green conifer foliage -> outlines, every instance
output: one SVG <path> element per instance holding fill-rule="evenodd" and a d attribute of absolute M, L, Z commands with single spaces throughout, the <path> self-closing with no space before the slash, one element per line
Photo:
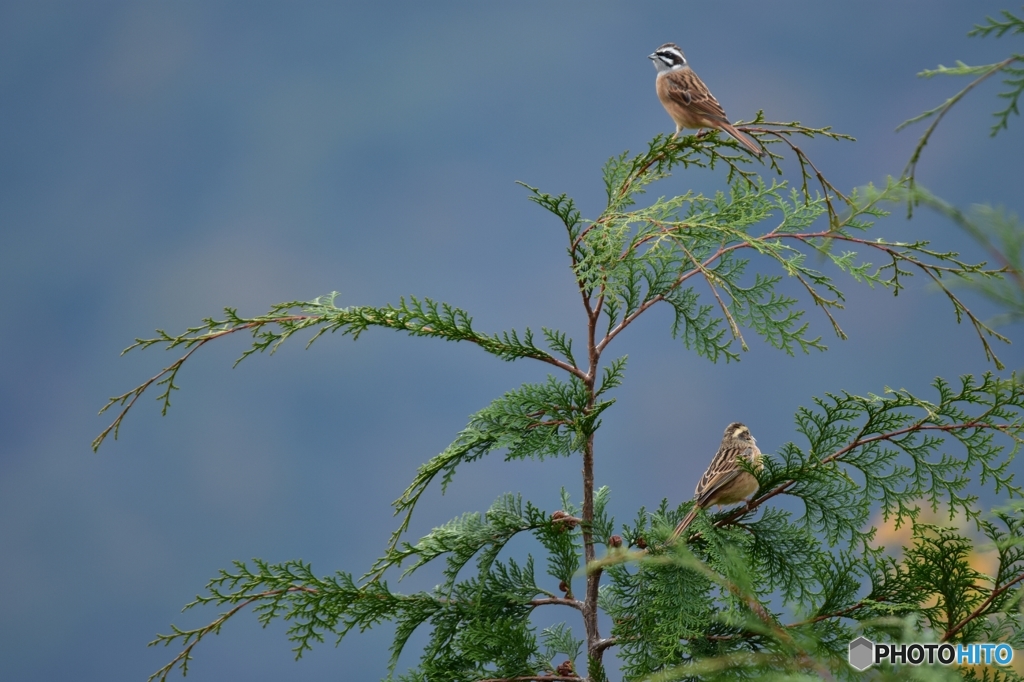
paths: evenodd
<path fill-rule="evenodd" d="M 329 331 L 357 338 L 372 327 L 473 344 L 500 360 L 545 362 L 553 372 L 546 381 L 515 387 L 475 413 L 446 449 L 424 463 L 394 505 L 398 525 L 383 555 L 360 577 L 344 570 L 320 577 L 306 562 L 239 562 L 221 572 L 187 608 L 214 607 L 222 612 L 205 627 L 159 635 L 152 643 L 176 647 L 174 657 L 150 679 L 187 672 L 197 645 L 244 609 L 264 624 L 284 618 L 297 657 L 321 643 L 389 622 L 396 628 L 389 664 L 382 661 L 382 675 L 409 682 L 470 682 L 725 679 L 861 679 L 846 661 L 848 643 L 862 634 L 876 641 L 996 642 L 1024 647 L 1020 600 L 1024 571 L 1024 506 L 981 511 L 972 481 L 1007 499 L 1022 495 L 1008 470 L 1024 433 L 1024 388 L 1011 376 L 939 378 L 923 393 L 879 387 L 879 395 L 826 394 L 797 411 L 792 441 L 765 455 L 759 490 L 748 503 L 720 512 L 702 512 L 678 543 L 669 538 L 693 502 L 645 510 L 621 526 L 607 512 L 611 491 L 599 485 L 601 419 L 614 418 L 614 390 L 625 380 L 626 360 L 609 348 L 632 323 L 657 304 L 674 311 L 670 332 L 686 349 L 712 362 L 738 360 L 754 336 L 788 355 L 825 351 L 823 339 L 809 333 L 806 310 L 820 311 L 839 338 L 845 287 L 864 284 L 898 293 L 914 274 L 935 285 L 949 300 L 956 318 L 974 327 L 984 355 L 1002 370 L 992 342 L 1005 340 L 966 307 L 949 282 L 967 281 L 999 291 L 1011 270 L 970 263 L 924 242 L 887 241 L 876 224 L 890 204 L 929 197 L 912 184 L 921 144 L 904 177 L 843 194 L 828 181 L 794 140 L 849 139 L 826 128 L 769 122 L 760 115 L 742 129 L 767 150 L 761 161 L 714 132 L 689 137 L 656 137 L 641 154 L 613 156 L 603 169 L 607 206 L 590 220 L 570 197 L 523 186 L 562 231 L 588 334 L 581 341 L 553 328 L 490 333 L 476 329 L 468 311 L 415 296 L 385 306 L 337 305 L 338 294 L 272 306 L 264 316 L 245 318 L 232 309 L 182 333 L 137 340 L 130 349 L 158 345 L 183 351 L 179 359 L 136 388 L 108 401 L 118 414 L 93 445 L 114 433 L 140 396 L 155 385 L 165 412 L 184 363 L 200 346 L 225 336 L 248 332 L 253 340 L 240 359 L 274 349 L 298 332 L 311 332 L 310 344 Z M 583 479 L 565 482 L 560 510 L 539 508 L 523 493 L 505 493 L 486 512 L 468 512 L 416 539 L 405 532 L 424 492 L 446 488 L 459 469 L 491 454 L 510 459 L 578 458 Z M 679 168 L 725 169 L 728 189 L 709 197 L 691 192 L 642 202 L 644 192 Z M 982 575 L 968 561 L 977 540 L 920 519 L 922 505 L 949 516 L 965 515 L 998 551 L 996 574 Z M 883 667 L 872 670 L 876 678 L 1017 680 L 1011 669 Z M 877 545 L 871 519 L 877 513 L 913 530 L 911 544 L 894 552 Z M 388 582 L 425 569 L 442 576 L 435 589 L 416 593 L 399 592 Z M 1004 127 L 1021 91 L 1015 57 L 1000 66 L 1010 87 L 995 130 Z M 397 671 L 399 657 L 417 630 L 430 635 L 414 669 Z M 1024 23 L 1009 13 L 976 30 L 980 33 L 1024 33 Z M 505 546 L 520 533 L 534 537 L 544 555 L 512 556 Z M 959 67 L 933 73 L 993 74 L 996 66 Z M 784 179 L 780 162 L 787 156 L 798 161 L 796 182 Z M 786 277 L 802 285 L 799 299 L 779 290 Z M 936 121 L 961 94 L 934 111 Z"/>

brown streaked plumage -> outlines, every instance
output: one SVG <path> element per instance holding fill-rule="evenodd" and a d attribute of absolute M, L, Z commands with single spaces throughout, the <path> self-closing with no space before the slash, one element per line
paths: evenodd
<path fill-rule="evenodd" d="M 656 91 L 663 106 L 676 124 L 676 136 L 683 129 L 715 128 L 724 131 L 743 145 L 753 154 L 761 156 L 762 150 L 730 123 L 722 107 L 703 82 L 690 67 L 681 49 L 673 43 L 666 43 L 649 56 L 658 72 L 656 80 Z"/>
<path fill-rule="evenodd" d="M 761 453 L 747 426 L 735 421 L 726 427 L 721 444 L 711 463 L 695 489 L 695 501 L 692 509 L 674 531 L 672 540 L 678 538 L 695 518 L 698 511 L 713 505 L 727 505 L 746 500 L 758 490 L 758 480 L 750 473 L 739 466 L 740 459 L 748 461 L 756 471 L 763 469 Z"/>

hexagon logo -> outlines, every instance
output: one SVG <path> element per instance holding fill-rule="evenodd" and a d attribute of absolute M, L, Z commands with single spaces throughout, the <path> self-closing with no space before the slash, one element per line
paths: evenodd
<path fill-rule="evenodd" d="M 851 666 L 859 671 L 864 671 L 873 664 L 873 655 L 874 643 L 862 636 L 849 643 L 849 650 L 848 659 Z"/>

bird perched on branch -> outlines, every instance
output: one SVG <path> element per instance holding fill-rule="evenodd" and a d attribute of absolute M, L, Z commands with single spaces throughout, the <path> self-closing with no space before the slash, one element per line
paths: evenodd
<path fill-rule="evenodd" d="M 676 124 L 676 137 L 683 128 L 695 129 L 712 128 L 724 131 L 743 145 L 756 156 L 762 156 L 762 150 L 729 122 L 722 107 L 703 82 L 690 67 L 681 49 L 673 43 L 666 43 L 649 56 L 657 70 L 656 89 L 659 98 L 664 107 Z"/>
<path fill-rule="evenodd" d="M 740 466 L 740 461 L 747 461 L 757 472 L 763 469 L 760 451 L 753 436 L 744 424 L 735 421 L 726 427 L 721 444 L 711 463 L 695 489 L 695 501 L 692 509 L 678 526 L 672 536 L 672 540 L 678 538 L 693 521 L 698 511 L 713 505 L 727 505 L 746 500 L 757 491 L 759 485 L 756 477 Z"/>

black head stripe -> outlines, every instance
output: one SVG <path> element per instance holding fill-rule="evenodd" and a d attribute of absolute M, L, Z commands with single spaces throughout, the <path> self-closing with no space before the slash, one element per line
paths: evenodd
<path fill-rule="evenodd" d="M 655 53 L 662 61 L 671 66 L 681 65 L 686 63 L 685 57 L 679 47 L 672 43 L 666 43 L 657 49 Z"/>

